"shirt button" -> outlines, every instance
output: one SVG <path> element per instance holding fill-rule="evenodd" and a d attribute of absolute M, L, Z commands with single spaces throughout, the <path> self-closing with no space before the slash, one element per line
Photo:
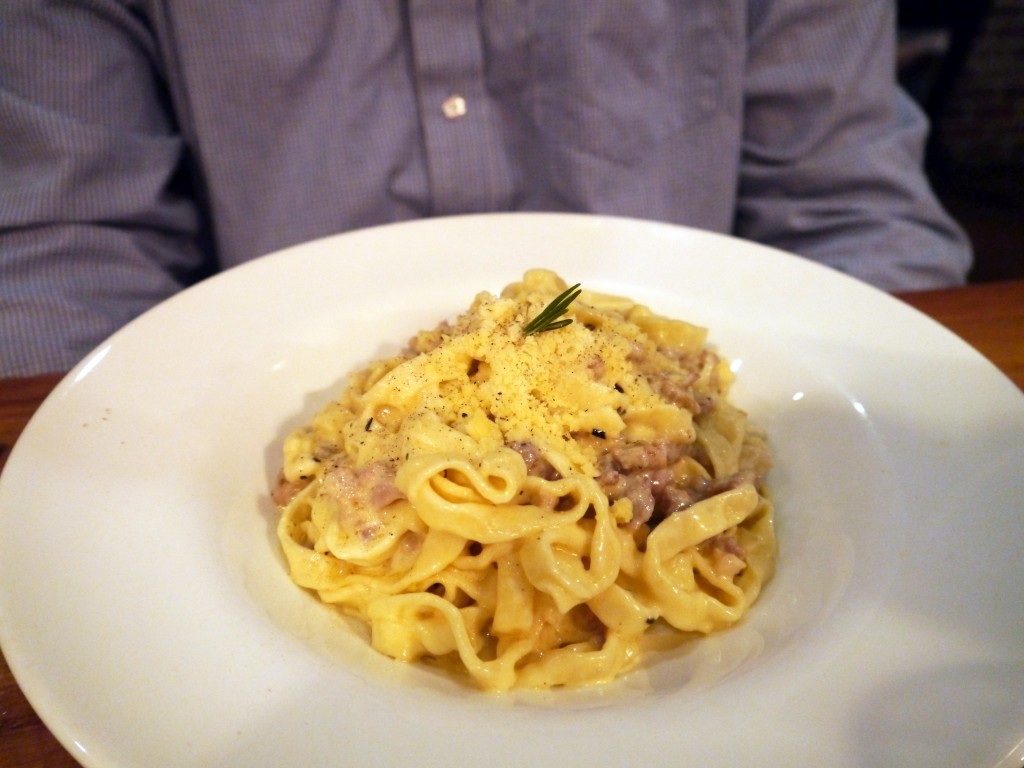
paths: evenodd
<path fill-rule="evenodd" d="M 465 98 L 458 94 L 453 94 L 442 102 L 442 112 L 445 117 L 450 120 L 454 120 L 465 116 L 467 112 L 467 104 Z"/>

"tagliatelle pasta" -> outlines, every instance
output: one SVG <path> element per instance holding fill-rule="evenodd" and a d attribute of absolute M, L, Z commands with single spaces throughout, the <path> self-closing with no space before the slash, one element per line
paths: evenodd
<path fill-rule="evenodd" d="M 374 649 L 400 660 L 437 659 L 452 663 L 485 690 L 587 685 L 611 680 L 639 663 L 643 637 L 654 624 L 666 624 L 683 633 L 711 633 L 742 619 L 772 573 L 775 551 L 772 506 L 763 484 L 772 464 L 765 438 L 727 398 L 733 372 L 707 344 L 704 328 L 658 315 L 629 299 L 585 291 L 568 309 L 566 326 L 526 336 L 523 328 L 567 287 L 559 275 L 532 269 L 497 296 L 482 292 L 456 321 L 419 333 L 402 353 L 352 373 L 346 390 L 285 442 L 283 471 L 273 496 L 282 509 L 278 535 L 294 582 L 368 624 Z"/>

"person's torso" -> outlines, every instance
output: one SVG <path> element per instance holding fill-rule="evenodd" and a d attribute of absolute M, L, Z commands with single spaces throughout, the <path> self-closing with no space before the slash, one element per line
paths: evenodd
<path fill-rule="evenodd" d="M 728 232 L 733 222 L 740 147 L 746 4 L 737 0 L 696 0 L 623 4 L 619 0 L 492 2 L 485 1 L 252 3 L 247 0 L 152 0 L 150 12 L 175 113 L 198 168 L 211 210 L 219 255 L 225 266 L 300 241 L 354 228 L 426 216 L 501 210 L 580 211 L 642 217 Z"/>

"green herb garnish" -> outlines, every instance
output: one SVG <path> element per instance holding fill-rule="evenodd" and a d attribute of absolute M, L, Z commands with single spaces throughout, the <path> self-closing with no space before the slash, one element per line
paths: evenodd
<path fill-rule="evenodd" d="M 578 282 L 559 295 L 532 320 L 523 329 L 524 336 L 531 335 L 564 327 L 573 322 L 572 318 L 558 319 L 567 312 L 569 305 L 582 293 Z"/>

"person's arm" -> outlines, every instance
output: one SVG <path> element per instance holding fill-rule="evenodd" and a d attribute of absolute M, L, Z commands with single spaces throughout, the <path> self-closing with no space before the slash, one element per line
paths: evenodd
<path fill-rule="evenodd" d="M 890 290 L 922 289 L 963 283 L 970 263 L 970 249 L 964 234 L 936 202 L 922 169 L 922 149 L 927 127 L 923 114 L 896 85 L 894 4 L 880 0 L 754 0 L 750 3 L 748 64 L 745 88 L 745 123 L 736 232 L 742 236 L 807 256 Z"/>
<path fill-rule="evenodd" d="M 162 88 L 158 55 L 146 24 L 121 3 L 104 0 L 58 4 L 21 0 L 6 0 L 0 4 L 0 376 L 13 376 L 66 370 L 122 324 L 188 284 L 203 268 L 204 258 L 197 243 L 201 225 L 197 211 L 187 193 L 183 143 L 177 135 Z"/>

